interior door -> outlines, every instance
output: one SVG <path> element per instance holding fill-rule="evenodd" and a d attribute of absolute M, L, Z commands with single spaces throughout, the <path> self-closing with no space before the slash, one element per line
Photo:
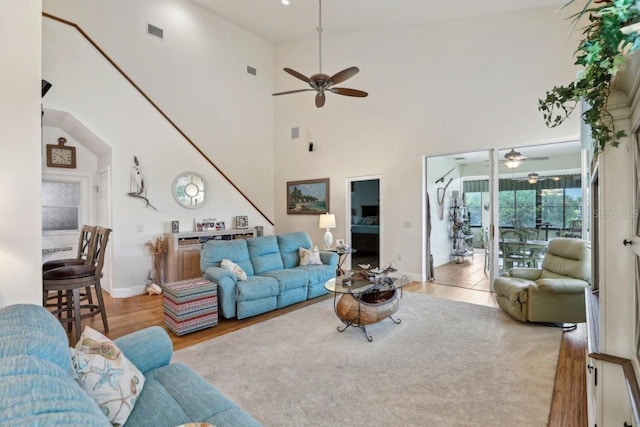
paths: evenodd
<path fill-rule="evenodd" d="M 350 218 L 348 232 L 349 238 L 348 242 L 356 252 L 351 255 L 351 265 L 368 264 L 373 268 L 380 266 L 381 258 L 382 216 L 380 194 L 381 179 L 377 176 L 356 178 L 348 180 L 349 190 L 348 205 L 348 214 L 346 218 Z"/>

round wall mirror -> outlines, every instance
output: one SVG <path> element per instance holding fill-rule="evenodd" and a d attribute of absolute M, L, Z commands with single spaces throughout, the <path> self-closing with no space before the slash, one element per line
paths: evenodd
<path fill-rule="evenodd" d="M 203 178 L 198 174 L 191 172 L 186 172 L 177 176 L 173 183 L 173 195 L 177 202 L 182 206 L 186 208 L 197 208 L 204 204 L 207 193 L 206 184 Z"/>

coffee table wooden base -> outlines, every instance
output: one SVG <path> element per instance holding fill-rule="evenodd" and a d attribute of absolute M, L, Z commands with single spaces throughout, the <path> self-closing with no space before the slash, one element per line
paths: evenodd
<path fill-rule="evenodd" d="M 335 313 L 346 326 L 337 328 L 339 332 L 343 332 L 350 326 L 358 327 L 362 330 L 370 343 L 374 339 L 367 333 L 365 325 L 376 323 L 386 318 L 390 318 L 396 324 L 402 322 L 391 317 L 398 309 L 400 304 L 400 297 L 398 289 L 393 290 L 356 295 L 348 294 L 343 294 L 335 305 Z"/>

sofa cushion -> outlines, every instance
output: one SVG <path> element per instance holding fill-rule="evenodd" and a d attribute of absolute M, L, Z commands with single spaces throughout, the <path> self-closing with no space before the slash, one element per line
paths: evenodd
<path fill-rule="evenodd" d="M 115 426 L 124 424 L 136 402 L 144 385 L 145 379 L 142 373 L 127 359 L 119 348 L 109 339 L 97 331 L 88 326 L 86 326 L 75 348 L 71 348 L 71 360 L 77 376 L 76 379 L 85 392 L 94 399 L 102 411 Z"/>
<path fill-rule="evenodd" d="M 14 356 L 0 358 L 0 425 L 22 425 L 26 426 L 47 425 L 84 426 L 92 427 L 97 426 L 107 427 L 112 426 L 95 403 L 78 385 L 73 379 L 69 372 L 53 362 L 34 355 L 23 354 Z M 34 331 L 25 330 L 25 335 L 31 335 Z M 65 346 L 68 360 L 68 347 Z"/>
<path fill-rule="evenodd" d="M 282 234 L 277 236 L 277 241 L 280 251 L 284 267 L 282 268 L 292 268 L 297 266 L 300 264 L 299 253 L 299 248 L 310 249 L 312 246 L 312 242 L 309 236 L 306 232 L 294 232 Z"/>
<path fill-rule="evenodd" d="M 69 344 L 65 330 L 57 319 L 40 306 L 29 304 L 17 304 L 0 309 L 0 357 L 23 355 L 32 355 L 51 362 L 62 368 L 66 372 L 71 373 L 72 371 L 68 348 Z"/>
<path fill-rule="evenodd" d="M 202 421 L 221 426 L 225 425 L 260 426 L 253 418 L 239 409 L 234 403 L 205 381 L 187 366 L 179 363 L 175 363 L 152 370 L 147 373 L 145 386 L 125 426 L 134 426 L 138 427 L 175 426 L 186 423 Z M 223 422 L 217 423 L 216 419 L 225 420 L 225 414 L 229 415 L 227 424 Z"/>
<path fill-rule="evenodd" d="M 247 275 L 245 271 L 237 264 L 232 261 L 227 259 L 223 259 L 221 262 L 221 267 L 228 270 L 232 271 L 238 280 L 247 280 Z"/>
<path fill-rule="evenodd" d="M 272 277 L 278 281 L 280 293 L 287 290 L 296 288 L 305 287 L 309 284 L 309 274 L 304 270 L 296 268 L 292 269 L 288 269 L 276 270 L 262 273 L 262 276 Z"/>
<path fill-rule="evenodd" d="M 279 270 L 284 268 L 284 266 L 277 241 L 276 236 L 260 236 L 262 237 L 251 238 L 246 240 L 251 261 L 253 268 L 254 274 L 258 275 L 266 271 Z"/>
<path fill-rule="evenodd" d="M 320 258 L 320 254 L 316 246 L 311 249 L 299 248 L 300 266 L 311 265 L 319 265 L 323 264 Z"/>
<path fill-rule="evenodd" d="M 301 270 L 305 271 L 308 275 L 309 279 L 309 284 L 324 283 L 330 279 L 335 277 L 336 267 L 331 265 L 326 265 L 312 265 L 302 266 L 296 267 L 296 270 Z"/>
<path fill-rule="evenodd" d="M 238 293 L 237 297 L 238 301 L 251 300 L 275 296 L 279 295 L 279 283 L 275 278 L 263 276 L 251 276 L 245 281 L 239 281 L 236 285 Z"/>
<path fill-rule="evenodd" d="M 235 240 L 210 240 L 205 243 L 201 251 L 200 266 L 203 273 L 211 266 L 220 267 L 222 259 L 228 259 L 239 265 L 249 277 L 255 275 L 253 266 L 249 258 L 249 253 L 246 241 L 245 239 L 237 239 Z"/>

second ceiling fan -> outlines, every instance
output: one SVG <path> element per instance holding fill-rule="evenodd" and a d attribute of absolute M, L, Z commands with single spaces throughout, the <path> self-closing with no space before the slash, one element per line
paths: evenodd
<path fill-rule="evenodd" d="M 319 72 L 308 77 L 299 72 L 289 68 L 284 68 L 284 71 L 297 78 L 309 84 L 310 88 L 286 91 L 272 94 L 274 96 L 290 94 L 309 91 L 316 91 L 315 104 L 318 109 L 325 105 L 325 92 L 329 92 L 345 96 L 360 97 L 366 97 L 369 93 L 362 91 L 348 88 L 334 87 L 334 85 L 341 83 L 354 76 L 360 71 L 357 67 L 349 67 L 331 76 L 322 73 L 322 0 L 319 0 L 319 24 L 318 28 L 319 38 Z"/>

